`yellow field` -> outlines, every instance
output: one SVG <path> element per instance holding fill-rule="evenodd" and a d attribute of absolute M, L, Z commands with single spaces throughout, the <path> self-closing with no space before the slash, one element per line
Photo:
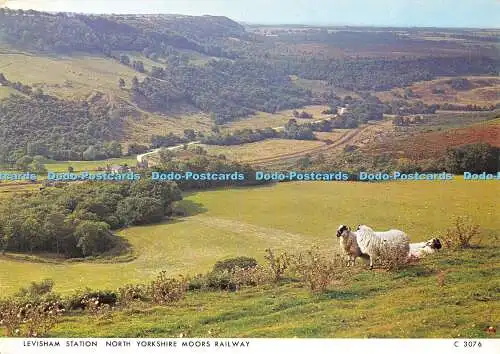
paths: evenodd
<path fill-rule="evenodd" d="M 324 145 L 324 143 L 320 141 L 300 141 L 285 139 L 271 139 L 247 144 L 232 146 L 201 145 L 212 155 L 217 155 L 221 154 L 225 155 L 228 159 L 243 162 L 264 158 L 272 157 L 292 153 L 296 153 Z"/>
<path fill-rule="evenodd" d="M 273 113 L 259 112 L 253 116 L 225 124 L 221 129 L 232 131 L 232 130 L 248 128 L 253 129 L 262 129 L 268 127 L 274 128 L 284 126 L 290 119 L 294 118 L 292 114 L 293 110 L 285 110 L 272 114 Z M 320 105 L 314 105 L 308 106 L 296 110 L 299 112 L 304 111 L 313 115 L 313 119 L 303 119 L 295 118 L 299 124 L 307 123 L 312 121 L 326 118 L 331 116 L 321 114 L 322 111 L 328 109 L 328 106 Z"/>

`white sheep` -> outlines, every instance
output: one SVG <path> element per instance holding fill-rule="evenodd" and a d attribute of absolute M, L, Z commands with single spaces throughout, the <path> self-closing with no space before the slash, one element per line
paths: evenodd
<path fill-rule="evenodd" d="M 394 229 L 381 232 L 377 232 L 365 225 L 359 225 L 356 232 L 358 245 L 362 253 L 368 255 L 370 259 L 370 269 L 373 269 L 373 261 L 379 257 L 388 255 L 397 259 L 406 259 L 409 253 L 409 238 L 403 231 Z"/>
<path fill-rule="evenodd" d="M 347 257 L 348 261 L 347 260 L 347 265 L 355 265 L 355 261 L 357 257 L 361 257 L 365 259 L 369 257 L 367 255 L 362 253 L 357 242 L 357 237 L 355 233 L 351 232 L 349 227 L 345 225 L 340 225 L 337 231 L 336 235 L 339 240 L 340 246 L 343 251 Z"/>
<path fill-rule="evenodd" d="M 427 241 L 416 243 L 410 243 L 409 257 L 413 257 L 419 259 L 429 254 L 434 253 L 438 251 L 442 248 L 442 244 L 438 238 L 433 238 Z"/>

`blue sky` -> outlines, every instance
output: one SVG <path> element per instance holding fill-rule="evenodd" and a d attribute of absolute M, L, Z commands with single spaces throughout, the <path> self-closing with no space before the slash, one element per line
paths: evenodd
<path fill-rule="evenodd" d="M 498 27 L 500 23 L 500 0 L 494 0 L 138 0 L 7 0 L 0 0 L 0 4 L 4 3 L 8 7 L 25 9 L 32 8 L 41 10 L 101 13 L 178 13 L 190 15 L 224 15 L 236 20 L 254 23 L 276 23 L 350 25 L 413 26 L 460 27 Z"/>

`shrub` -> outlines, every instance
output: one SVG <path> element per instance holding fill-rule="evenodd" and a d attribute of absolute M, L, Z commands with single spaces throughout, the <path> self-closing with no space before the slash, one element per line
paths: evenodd
<path fill-rule="evenodd" d="M 87 288 L 87 289 L 78 291 L 76 292 L 66 300 L 66 307 L 70 310 L 75 310 L 79 309 L 84 310 L 90 307 L 94 308 L 96 304 L 98 307 L 108 305 L 112 307 L 116 304 L 118 297 L 116 293 L 112 291 L 95 291 Z"/>
<path fill-rule="evenodd" d="M 238 257 L 219 261 L 215 264 L 213 268 L 213 272 L 218 272 L 228 270 L 226 271 L 232 272 L 234 269 L 239 268 L 245 269 L 248 268 L 252 268 L 257 266 L 257 262 L 254 258 L 248 257 Z"/>
<path fill-rule="evenodd" d="M 447 247 L 457 249 L 471 248 L 471 241 L 475 238 L 480 234 L 479 225 L 473 223 L 470 217 L 465 216 L 459 217 L 461 216 L 455 218 L 454 222 L 452 227 L 448 228 L 446 232 L 445 241 Z"/>
<path fill-rule="evenodd" d="M 187 281 L 184 277 L 180 276 L 177 278 L 171 278 L 167 277 L 166 272 L 163 270 L 151 284 L 149 289 L 151 298 L 154 302 L 158 304 L 163 304 L 178 301 L 184 297 L 187 290 Z"/>
<path fill-rule="evenodd" d="M 195 276 L 188 279 L 187 286 L 187 290 L 189 291 L 204 290 L 207 288 L 207 276 L 202 274 L 199 274 Z"/>
<path fill-rule="evenodd" d="M 42 296 L 52 292 L 54 284 L 53 280 L 49 279 L 45 279 L 40 282 L 32 282 L 28 287 L 24 287 L 20 289 L 16 295 L 16 297 L 26 297 L 33 298 Z"/>
<path fill-rule="evenodd" d="M 406 252 L 402 252 L 395 247 L 399 246 L 394 246 L 392 247 L 388 246 L 382 248 L 379 252 L 379 258 L 378 260 L 382 268 L 387 269 L 385 270 L 395 271 L 400 269 L 404 266 L 408 264 L 408 255 Z"/>
<path fill-rule="evenodd" d="M 301 280 L 307 284 L 312 292 L 323 292 L 335 281 L 342 281 L 348 278 L 351 274 L 352 270 L 343 266 L 345 262 L 341 258 L 322 255 L 317 248 L 313 248 L 304 254 L 300 254 L 293 258 L 292 265 L 293 272 L 298 275 Z"/>
<path fill-rule="evenodd" d="M 273 275 L 275 283 L 276 282 L 280 281 L 283 277 L 290 264 L 290 256 L 285 252 L 277 256 L 274 253 L 271 249 L 266 249 L 266 253 L 265 258 L 268 263 L 270 270 Z"/>
<path fill-rule="evenodd" d="M 116 302 L 116 294 L 105 296 L 100 295 L 97 293 L 95 294 L 89 294 L 84 296 L 81 302 L 85 309 L 87 311 L 97 319 L 110 319 L 112 311 Z"/>
<path fill-rule="evenodd" d="M 145 301 L 148 299 L 147 292 L 147 288 L 142 285 L 129 284 L 122 287 L 118 289 L 118 297 L 120 306 L 126 306 L 133 302 L 138 301 Z"/>
<path fill-rule="evenodd" d="M 24 303 L 11 299 L 0 303 L 0 326 L 4 326 L 6 336 L 27 337 L 37 337 L 44 336 L 54 327 L 58 320 L 58 317 L 64 313 L 64 308 L 59 301 L 45 302 L 36 304 L 30 303 Z"/>
<path fill-rule="evenodd" d="M 232 274 L 229 271 L 225 270 L 220 272 L 211 272 L 206 275 L 206 288 L 217 290 L 221 290 L 236 291 L 237 287 L 232 278 Z"/>
<path fill-rule="evenodd" d="M 235 268 L 231 276 L 232 281 L 238 289 L 241 286 L 255 286 L 270 283 L 274 280 L 273 275 L 269 270 L 261 266 L 257 266 L 249 268 Z"/>

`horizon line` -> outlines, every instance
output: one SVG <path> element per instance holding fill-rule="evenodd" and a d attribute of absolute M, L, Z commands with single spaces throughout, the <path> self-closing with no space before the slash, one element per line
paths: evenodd
<path fill-rule="evenodd" d="M 292 26 L 315 27 L 321 28 L 328 27 L 359 27 L 382 28 L 403 28 L 424 29 L 428 28 L 445 29 L 487 29 L 500 30 L 500 26 L 493 27 L 469 26 L 451 26 L 429 25 L 408 25 L 374 24 L 343 24 L 306 22 L 302 23 L 286 22 L 260 22 L 245 20 L 240 20 L 224 15 L 203 14 L 197 15 L 191 15 L 180 13 L 123 13 L 101 12 L 86 12 L 64 11 L 48 11 L 32 9 L 18 9 L 9 7 L 4 5 L 0 5 L 0 8 L 12 10 L 33 11 L 41 13 L 47 13 L 54 14 L 63 13 L 67 14 L 90 15 L 127 16 L 146 16 L 165 15 L 193 17 L 202 17 L 206 16 L 217 17 L 225 17 L 238 23 L 250 26 L 273 26 L 294 27 Z"/>

